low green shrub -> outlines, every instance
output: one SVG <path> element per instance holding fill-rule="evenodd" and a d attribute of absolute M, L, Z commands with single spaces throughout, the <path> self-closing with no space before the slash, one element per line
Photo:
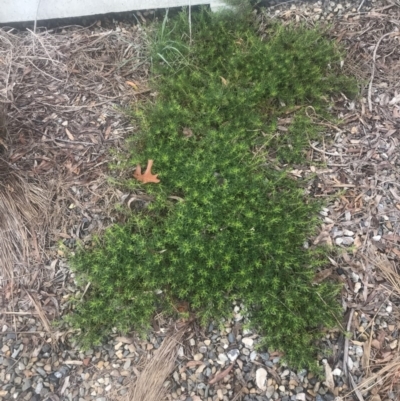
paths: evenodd
<path fill-rule="evenodd" d="M 304 152 L 309 140 L 322 134 L 305 114 L 306 107 L 311 105 L 316 112 L 327 113 L 329 96 L 339 91 L 355 92 L 355 82 L 339 75 L 340 53 L 335 44 L 323 36 L 318 29 L 271 24 L 266 40 L 259 39 L 251 14 L 226 13 L 214 15 L 204 9 L 191 17 L 190 25 L 186 12 L 163 23 L 155 39 L 152 52 L 155 101 L 137 107 L 133 115 L 142 131 L 132 138 L 131 157 L 122 166 L 130 169 L 138 163 L 145 167 L 148 159 L 154 159 L 153 173 L 159 174 L 160 183 L 144 185 L 133 180 L 125 184 L 131 188 L 142 188 L 153 199 L 143 211 L 132 215 L 126 224 L 112 227 L 88 249 L 78 250 L 70 262 L 82 282 L 92 282 L 83 302 L 75 302 L 75 311 L 70 318 L 71 323 L 82 331 L 81 340 L 86 346 L 96 343 L 114 327 L 122 331 L 147 328 L 154 313 L 161 308 L 172 314 L 177 301 L 186 301 L 203 323 L 231 315 L 233 300 L 245 303 L 252 327 L 259 331 L 268 347 L 285 351 L 285 359 L 294 367 L 315 367 L 316 339 L 320 338 L 322 326 L 331 327 L 341 312 L 337 297 L 338 287 L 330 283 L 312 284 L 316 269 L 326 263 L 325 251 L 318 249 L 306 249 L 303 244 L 315 234 L 321 203 L 306 195 L 304 182 L 291 178 L 282 163 L 305 163 Z M 285 135 L 276 133 L 277 118 L 289 112 L 293 121 Z"/>

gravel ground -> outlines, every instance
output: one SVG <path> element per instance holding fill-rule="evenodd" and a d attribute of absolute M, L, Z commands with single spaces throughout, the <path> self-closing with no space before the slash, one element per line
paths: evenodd
<path fill-rule="evenodd" d="M 193 328 L 179 350 L 176 369 L 166 383 L 169 400 L 194 401 L 260 401 L 275 400 L 288 401 L 305 400 L 328 401 L 347 395 L 347 399 L 353 398 L 347 383 L 347 372 L 357 384 L 364 374 L 363 368 L 366 356 L 364 343 L 371 338 L 366 334 L 372 323 L 375 333 L 374 340 L 385 344 L 389 351 L 398 349 L 398 308 L 384 292 L 377 294 L 364 309 L 353 311 L 349 319 L 355 326 L 350 344 L 338 330 L 326 333 L 322 348 L 331 352 L 321 353 L 320 361 L 334 382 L 326 382 L 305 371 L 293 371 L 281 363 L 280 355 L 272 350 L 258 351 L 258 334 L 244 329 L 247 320 L 241 313 L 243 305 L 232 305 L 232 315 L 220 324 L 212 324 L 206 329 Z M 157 328 L 144 340 L 131 333 L 122 337 L 116 333 L 101 346 L 82 353 L 70 340 L 70 332 L 50 328 L 49 321 L 62 315 L 69 307 L 68 300 L 77 290 L 73 277 L 61 258 L 45 268 L 55 271 L 52 281 L 44 283 L 33 298 L 22 289 L 4 288 L 2 292 L 2 311 L 0 325 L 0 400 L 50 401 L 103 401 L 120 399 L 127 393 L 129 384 L 138 376 L 141 368 L 160 345 L 165 335 L 165 329 Z M 360 14 L 382 5 L 375 2 L 322 2 L 308 3 L 288 2 L 281 4 L 270 0 L 267 13 L 277 18 L 313 21 L 332 21 L 345 15 L 355 21 L 360 18 Z M 321 211 L 321 221 L 328 226 L 326 238 L 340 247 L 351 247 L 357 239 L 359 224 L 345 213 L 336 212 L 335 205 Z M 364 275 L 348 261 L 348 267 L 338 267 L 332 274 L 334 278 L 344 283 L 348 292 L 345 301 L 350 308 L 368 285 Z M 209 384 L 211 378 L 230 367 L 233 361 L 233 367 L 225 377 L 213 385 Z M 380 241 L 382 233 L 376 232 L 371 241 Z M 389 399 L 396 399 L 394 391 L 386 393 Z M 344 344 L 348 344 L 347 354 L 343 355 Z"/>

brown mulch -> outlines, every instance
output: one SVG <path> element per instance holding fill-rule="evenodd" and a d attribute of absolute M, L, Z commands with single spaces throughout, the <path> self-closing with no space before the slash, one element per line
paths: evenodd
<path fill-rule="evenodd" d="M 110 150 L 120 151 L 124 138 L 133 128 L 126 113 L 131 103 L 147 93 L 148 63 L 145 56 L 145 35 L 140 26 L 120 23 L 111 29 L 103 28 L 100 21 L 89 27 L 72 26 L 59 29 L 34 33 L 30 31 L 21 32 L 8 28 L 0 29 L 0 102 L 7 107 L 7 135 L 0 147 L 2 159 L 12 171 L 22 177 L 26 183 L 45 192 L 39 212 L 33 203 L 32 207 L 37 213 L 29 218 L 14 212 L 15 224 L 25 228 L 24 237 L 29 249 L 22 253 L 1 258 L 0 274 L 3 280 L 11 277 L 29 288 L 46 270 L 32 267 L 48 263 L 57 240 L 73 241 L 83 235 L 103 229 L 116 219 L 113 213 L 115 204 L 124 200 L 123 194 L 107 183 L 107 165 L 115 159 Z M 0 250 L 9 239 L 4 230 L 0 240 Z M 29 193 L 23 203 L 29 205 Z"/>
<path fill-rule="evenodd" d="M 340 17 L 334 19 L 328 33 L 346 49 L 347 54 L 342 67 L 345 72 L 357 77 L 361 85 L 361 97 L 354 102 L 343 96 L 334 102 L 333 111 L 341 121 L 337 126 L 321 121 L 314 122 L 325 125 L 327 130 L 324 141 L 310 143 L 309 159 L 324 164 L 324 168 L 297 169 L 293 171 L 294 177 L 302 177 L 312 173 L 318 174 L 310 190 L 315 196 L 325 198 L 330 205 L 321 213 L 325 221 L 314 244 L 328 244 L 340 248 L 337 256 L 333 259 L 331 268 L 321 272 L 324 278 L 331 275 L 343 283 L 342 303 L 346 312 L 343 326 L 351 335 L 340 342 L 329 362 L 335 367 L 339 366 L 345 373 L 346 383 L 341 387 L 332 388 L 334 394 L 344 399 L 373 400 L 400 399 L 399 319 L 400 315 L 400 187 L 400 53 L 399 49 L 400 33 L 400 8 L 398 3 L 384 0 L 376 3 L 370 12 L 346 12 Z M 356 345 L 364 348 L 361 366 L 351 372 L 348 363 L 349 353 Z M 296 8 L 282 10 L 276 14 L 276 18 L 298 22 L 304 20 L 304 15 Z M 306 22 L 310 25 L 317 24 L 309 17 Z"/>
<path fill-rule="evenodd" d="M 314 167 L 294 170 L 294 177 L 317 173 L 311 191 L 317 196 L 332 200 L 323 214 L 324 223 L 314 243 L 326 243 L 341 248 L 330 269 L 323 276 L 335 275 L 343 284 L 343 304 L 347 310 L 344 326 L 352 335 L 342 341 L 329 362 L 340 366 L 346 374 L 347 386 L 333 390 L 345 399 L 352 399 L 377 401 L 400 396 L 399 321 L 400 311 L 399 266 L 400 248 L 400 173 L 399 169 L 400 79 L 399 39 L 400 11 L 397 4 L 385 0 L 368 13 L 348 13 L 334 20 L 329 33 L 348 50 L 342 69 L 357 76 L 362 84 L 362 97 L 354 102 L 344 96 L 335 101 L 334 110 L 343 122 L 334 126 L 322 121 L 315 122 L 326 125 L 327 131 L 324 142 L 311 142 L 310 160 L 326 164 L 324 168 Z M 46 265 L 46 269 L 29 269 L 24 253 L 15 274 L 20 282 L 28 288 L 39 285 L 48 273 L 51 281 L 55 276 L 56 240 L 73 241 L 83 235 L 102 229 L 114 220 L 113 205 L 123 201 L 125 195 L 106 183 L 107 165 L 114 157 L 108 152 L 112 148 L 119 149 L 127 133 L 134 129 L 123 112 L 135 99 L 147 93 L 148 68 L 143 53 L 145 38 L 138 26 L 121 25 L 113 29 L 105 29 L 99 24 L 88 28 L 68 27 L 61 30 L 23 33 L 5 29 L 0 31 L 0 101 L 7 105 L 8 135 L 4 144 L 0 143 L 3 158 L 14 171 L 22 172 L 26 183 L 45 190 L 46 215 L 37 215 L 32 219 L 21 217 L 21 222 L 28 223 L 27 235 L 32 266 Z M 353 346 L 362 346 L 364 353 L 361 368 L 350 373 L 347 358 Z M 283 10 L 279 17 L 288 21 L 305 20 L 298 10 Z M 349 245 L 340 242 L 348 237 Z M 381 320 L 390 321 L 383 326 Z"/>

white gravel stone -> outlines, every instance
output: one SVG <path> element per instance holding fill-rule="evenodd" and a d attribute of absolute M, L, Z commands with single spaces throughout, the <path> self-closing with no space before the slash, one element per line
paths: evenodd
<path fill-rule="evenodd" d="M 251 349 L 253 346 L 254 342 L 255 341 L 251 338 L 246 337 L 242 339 L 242 343 L 246 346 L 244 347 Z"/>
<path fill-rule="evenodd" d="M 347 365 L 349 370 L 352 371 L 354 367 L 354 364 L 352 359 L 349 355 L 347 362 Z"/>
<path fill-rule="evenodd" d="M 240 354 L 240 351 L 237 349 L 233 349 L 229 351 L 228 350 L 227 355 L 230 361 L 232 361 L 232 362 L 236 360 Z"/>
<path fill-rule="evenodd" d="M 222 353 L 218 355 L 218 362 L 221 364 L 225 364 L 229 359 L 227 355 L 223 353 Z"/>
<path fill-rule="evenodd" d="M 256 383 L 258 387 L 259 388 L 263 391 L 265 391 L 267 389 L 266 385 L 267 375 L 267 371 L 263 368 L 258 368 L 256 372 Z"/>
<path fill-rule="evenodd" d="M 360 346 L 356 346 L 354 349 L 356 356 L 361 357 L 363 356 L 363 348 Z"/>

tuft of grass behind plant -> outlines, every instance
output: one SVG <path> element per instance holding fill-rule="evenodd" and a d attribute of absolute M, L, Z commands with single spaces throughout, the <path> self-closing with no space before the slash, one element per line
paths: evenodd
<path fill-rule="evenodd" d="M 316 340 L 320 338 L 322 327 L 333 327 L 341 308 L 337 300 L 338 287 L 329 283 L 311 285 L 316 269 L 327 262 L 323 249 L 305 249 L 303 244 L 315 234 L 321 203 L 306 195 L 303 182 L 292 179 L 282 164 L 305 163 L 304 153 L 309 139 L 323 135 L 306 116 L 305 109 L 311 105 L 319 114 L 328 115 L 330 96 L 341 91 L 350 95 L 356 91 L 355 82 L 339 73 L 341 55 L 335 44 L 323 36 L 318 29 L 271 24 L 266 41 L 260 40 L 251 13 L 228 12 L 214 15 L 203 9 L 189 20 L 186 12 L 171 20 L 165 19 L 154 40 L 152 55 L 153 65 L 153 87 L 157 94 L 154 104 L 144 104 L 133 111 L 142 131 L 132 139 L 131 157 L 121 165 L 131 170 L 139 162 L 143 167 L 149 158 L 154 160 L 154 172 L 159 174 L 160 183 L 143 185 L 133 180 L 126 183 L 127 188 L 142 188 L 154 199 L 142 213 L 132 215 L 128 223 L 112 227 L 88 249 L 80 249 L 70 261 L 81 281 L 92 284 L 83 302 L 75 302 L 75 312 L 69 317 L 73 326 L 81 329 L 81 341 L 85 345 L 96 343 L 114 327 L 122 331 L 147 328 L 155 311 L 161 308 L 172 313 L 177 302 L 186 301 L 203 323 L 230 316 L 233 302 L 239 300 L 245 303 L 252 327 L 259 331 L 268 347 L 284 351 L 287 362 L 294 367 L 315 368 Z M 292 124 L 285 135 L 278 135 L 276 129 L 278 116 L 292 115 Z"/>

